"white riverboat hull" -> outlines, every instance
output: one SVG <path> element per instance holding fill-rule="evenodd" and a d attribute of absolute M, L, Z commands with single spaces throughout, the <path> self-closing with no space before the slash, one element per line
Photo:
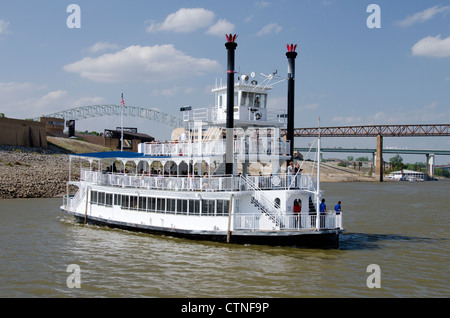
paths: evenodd
<path fill-rule="evenodd" d="M 339 248 L 339 236 L 343 229 L 319 230 L 320 231 L 312 230 L 307 231 L 297 230 L 261 230 L 257 231 L 251 230 L 237 230 L 228 232 L 223 230 L 192 230 L 143 224 L 139 224 L 93 216 L 84 217 L 84 215 L 67 210 L 62 206 L 63 211 L 73 215 L 79 223 L 83 223 L 139 232 L 187 239 L 239 244 L 248 244 L 278 246 L 288 246 L 304 248 Z"/>
<path fill-rule="evenodd" d="M 317 230 L 315 226 L 316 215 L 307 213 L 296 215 L 287 215 L 277 222 L 262 212 L 250 200 L 251 192 L 241 193 L 203 193 L 203 197 L 214 202 L 215 208 L 211 216 L 204 213 L 192 213 L 188 213 L 186 209 L 168 212 L 169 206 L 165 205 L 166 211 L 151 211 L 159 207 L 151 206 L 150 201 L 160 199 L 184 201 L 188 197 L 192 201 L 196 200 L 195 193 L 184 193 L 142 190 L 138 192 L 134 189 L 126 191 L 120 188 L 108 187 L 100 187 L 89 184 L 89 187 L 79 184 L 78 196 L 87 193 L 82 199 L 75 202 L 76 197 L 66 198 L 61 210 L 74 216 L 78 222 L 147 233 L 190 239 L 242 244 L 257 244 L 314 248 L 339 248 L 339 234 L 343 231 L 340 216 L 332 215 L 322 215 L 320 222 L 324 228 Z M 239 211 L 227 205 L 227 211 L 217 209 L 218 202 L 224 202 L 229 197 L 234 197 L 233 204 L 240 207 Z M 100 203 L 94 198 L 98 193 L 108 193 L 112 198 Z M 116 195 L 120 198 L 127 195 L 127 206 L 117 203 Z M 135 200 L 139 207 L 132 207 L 133 197 L 138 193 L 140 200 Z M 307 195 L 306 191 L 298 190 L 296 196 Z"/>

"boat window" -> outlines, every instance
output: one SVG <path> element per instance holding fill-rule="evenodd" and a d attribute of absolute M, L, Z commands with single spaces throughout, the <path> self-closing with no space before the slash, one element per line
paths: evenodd
<path fill-rule="evenodd" d="M 222 216 L 223 214 L 223 200 L 217 200 L 216 206 L 217 206 L 216 212 L 218 216 Z"/>
<path fill-rule="evenodd" d="M 104 205 L 105 203 L 105 193 L 103 192 L 99 192 L 98 195 L 98 204 L 100 205 Z"/>
<path fill-rule="evenodd" d="M 275 207 L 280 208 L 280 206 L 281 200 L 278 198 L 277 197 L 274 201 L 274 203 Z"/>
<path fill-rule="evenodd" d="M 137 196 L 130 196 L 130 209 L 133 210 L 137 210 L 138 206 L 138 200 Z"/>
<path fill-rule="evenodd" d="M 215 200 L 202 200 L 202 212 L 201 210 L 202 215 L 206 215 L 213 216 L 215 215 Z"/>
<path fill-rule="evenodd" d="M 174 199 L 167 199 L 167 212 L 175 212 L 176 206 L 176 200 Z"/>
<path fill-rule="evenodd" d="M 97 191 L 91 191 L 91 203 L 95 203 L 95 205 L 98 201 L 97 200 L 98 195 L 97 197 Z"/>
<path fill-rule="evenodd" d="M 156 206 L 156 198 L 152 198 L 154 197 L 148 199 L 148 210 L 153 211 L 155 210 Z"/>
<path fill-rule="evenodd" d="M 199 215 L 200 211 L 200 201 L 198 200 L 189 200 L 189 214 L 192 215 Z"/>
<path fill-rule="evenodd" d="M 229 211 L 229 201 L 227 200 L 217 200 L 216 206 L 217 205 L 216 211 L 216 215 L 219 216 L 227 216 Z"/>
<path fill-rule="evenodd" d="M 145 197 L 139 197 L 139 210 L 144 211 L 146 211 L 147 207 L 147 198 Z"/>
<path fill-rule="evenodd" d="M 259 97 L 259 107 L 263 109 L 266 108 L 266 104 L 267 96 L 266 94 L 257 94 L 257 97 Z"/>
<path fill-rule="evenodd" d="M 177 202 L 177 214 L 187 214 L 187 202 L 188 200 L 179 199 Z"/>
<path fill-rule="evenodd" d="M 106 193 L 105 196 L 105 206 L 112 207 L 113 201 L 113 195 L 110 193 Z"/>
<path fill-rule="evenodd" d="M 255 95 L 254 93 L 246 92 L 242 92 L 241 105 L 242 106 L 249 107 L 253 107 L 254 103 Z"/>
<path fill-rule="evenodd" d="M 121 195 L 117 194 L 115 194 L 114 197 L 114 205 L 119 205 L 117 206 L 121 205 Z"/>
<path fill-rule="evenodd" d="M 224 213 L 223 215 L 227 216 L 229 215 L 230 201 L 228 200 L 224 200 Z"/>
<path fill-rule="evenodd" d="M 129 196 L 125 195 L 122 195 L 122 199 L 121 206 L 123 209 L 128 209 L 129 207 Z"/>
<path fill-rule="evenodd" d="M 247 92 L 242 92 L 241 95 L 241 101 L 240 105 L 242 106 L 246 106 L 247 94 Z"/>
<path fill-rule="evenodd" d="M 162 212 L 166 211 L 165 210 L 166 205 L 165 198 L 157 198 L 157 211 Z"/>

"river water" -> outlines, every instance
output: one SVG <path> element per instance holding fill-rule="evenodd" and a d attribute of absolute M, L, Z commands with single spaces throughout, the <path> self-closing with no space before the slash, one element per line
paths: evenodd
<path fill-rule="evenodd" d="M 150 235 L 75 223 L 73 218 L 60 212 L 61 199 L 0 200 L 0 297 L 125 297 L 192 298 L 225 297 L 236 298 L 361 297 L 450 297 L 450 229 L 449 225 L 450 201 L 450 181 L 433 182 L 337 183 L 322 184 L 329 209 L 340 199 L 344 212 L 344 224 L 346 231 L 340 238 L 340 248 L 336 250 L 304 249 L 295 248 L 241 245 L 194 241 Z M 370 264 L 378 265 L 378 269 L 372 270 Z"/>

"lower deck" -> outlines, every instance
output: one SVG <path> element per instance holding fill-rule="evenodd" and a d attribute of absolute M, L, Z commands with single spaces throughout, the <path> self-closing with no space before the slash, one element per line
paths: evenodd
<path fill-rule="evenodd" d="M 201 240 L 225 243 L 266 245 L 275 246 L 287 246 L 307 248 L 339 248 L 339 235 L 343 230 L 339 229 L 333 230 L 308 231 L 294 230 L 273 230 L 259 231 L 242 229 L 225 231 L 184 230 L 182 229 L 131 223 L 122 221 L 108 220 L 101 217 L 84 216 L 68 212 L 75 216 L 78 222 L 87 224 L 91 224 L 145 233 L 197 240 Z"/>
<path fill-rule="evenodd" d="M 334 245 L 342 229 L 342 214 L 319 214 L 304 207 L 303 211 L 298 212 L 279 208 L 287 205 L 288 201 L 307 201 L 313 195 L 306 190 L 254 191 L 224 192 L 205 192 L 191 193 L 172 191 L 160 191 L 130 188 L 105 187 L 87 183 L 79 183 L 79 190 L 75 196 L 66 196 L 61 209 L 74 215 L 79 221 L 154 233 L 216 241 L 224 241 L 240 243 L 257 243 L 283 245 L 301 245 L 300 241 L 308 241 L 311 246 L 324 240 Z"/>

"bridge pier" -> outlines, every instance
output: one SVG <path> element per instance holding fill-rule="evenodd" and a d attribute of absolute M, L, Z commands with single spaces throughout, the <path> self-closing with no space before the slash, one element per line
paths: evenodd
<path fill-rule="evenodd" d="M 427 170 L 427 175 L 429 179 L 434 177 L 434 168 L 435 170 L 434 159 L 435 155 L 433 154 L 426 154 Z"/>
<path fill-rule="evenodd" d="M 383 138 L 379 133 L 377 136 L 376 161 L 375 164 L 375 177 L 377 181 L 382 182 L 383 182 L 384 169 L 383 154 Z"/>

